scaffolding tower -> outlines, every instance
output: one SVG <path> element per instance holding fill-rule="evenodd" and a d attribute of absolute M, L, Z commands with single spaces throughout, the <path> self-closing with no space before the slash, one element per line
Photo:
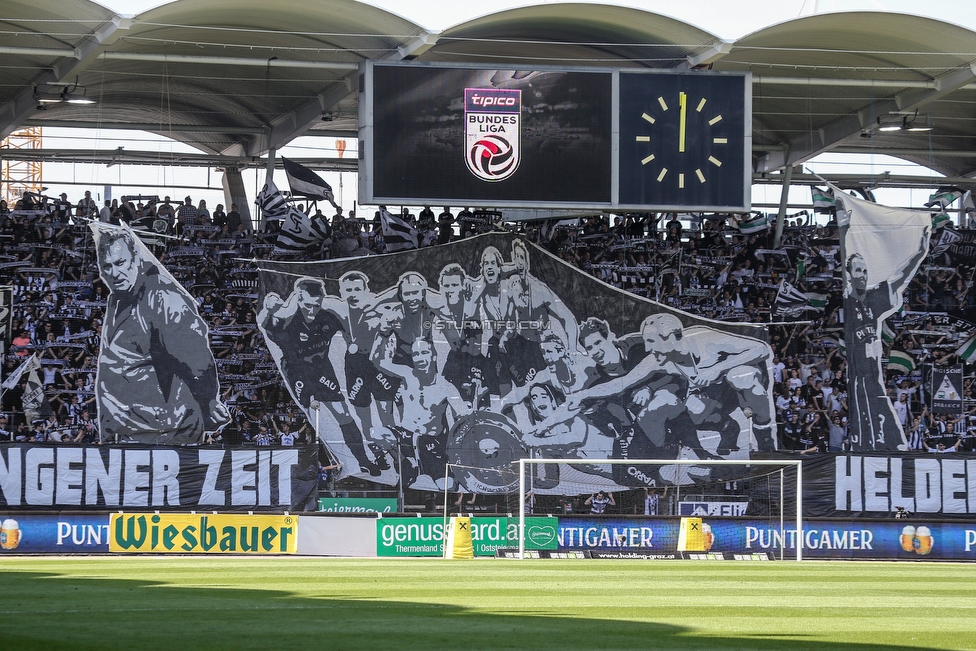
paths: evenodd
<path fill-rule="evenodd" d="M 41 194 L 42 187 L 42 161 L 26 161 L 6 158 L 0 153 L 2 165 L 2 176 L 0 176 L 0 198 L 4 198 L 12 210 L 16 201 L 20 199 L 25 191 Z M 42 127 L 27 127 L 19 130 L 9 135 L 2 143 L 3 149 L 42 149 Z"/>

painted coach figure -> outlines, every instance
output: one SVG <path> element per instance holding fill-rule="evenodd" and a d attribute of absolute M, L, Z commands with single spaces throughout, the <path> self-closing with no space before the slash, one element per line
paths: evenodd
<path fill-rule="evenodd" d="M 199 315 L 193 298 L 153 258 L 128 228 L 108 228 L 93 226 L 97 243 L 97 259 L 101 277 L 110 290 L 107 305 L 97 372 L 96 393 L 101 440 L 173 445 L 201 443 L 206 431 L 212 431 L 230 419 L 227 409 L 219 399 L 219 386 L 215 362 L 208 344 L 207 327 Z"/>

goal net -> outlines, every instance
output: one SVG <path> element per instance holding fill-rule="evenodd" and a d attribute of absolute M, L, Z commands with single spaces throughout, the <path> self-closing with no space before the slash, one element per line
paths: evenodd
<path fill-rule="evenodd" d="M 443 510 L 445 518 L 452 514 L 482 514 L 516 516 L 519 506 L 519 480 L 517 462 L 498 467 L 484 467 L 454 463 L 448 463 L 445 467 L 445 475 L 443 497 Z"/>
<path fill-rule="evenodd" d="M 526 558 L 526 543 L 533 533 L 525 528 L 526 515 L 556 515 L 570 517 L 594 515 L 634 521 L 634 516 L 673 516 L 649 533 L 635 533 L 634 527 L 608 525 L 595 534 L 581 527 L 578 532 L 561 526 L 560 551 L 596 547 L 620 552 L 641 551 L 727 551 L 740 555 L 752 550 L 775 554 L 776 558 L 802 557 L 802 500 L 802 462 L 798 460 L 698 459 L 588 459 L 582 464 L 561 459 L 519 459 L 516 474 L 518 503 L 512 510 L 519 514 L 518 557 Z M 701 534 L 704 549 L 681 548 L 685 543 L 678 539 L 690 533 Z M 756 537 L 742 544 L 741 531 Z M 651 545 L 648 535 L 656 535 Z M 598 535 L 605 540 L 589 539 Z"/>

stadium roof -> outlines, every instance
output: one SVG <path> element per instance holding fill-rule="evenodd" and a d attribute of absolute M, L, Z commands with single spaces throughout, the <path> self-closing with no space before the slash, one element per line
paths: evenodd
<path fill-rule="evenodd" d="M 676 19 L 636 9 L 594 4 L 545 4 L 494 13 L 433 33 L 402 17 L 356 0 L 178 0 L 134 16 L 121 16 L 89 0 L 6 0 L 0 9 L 0 136 L 26 125 L 140 129 L 171 137 L 221 159 L 256 157 L 303 134 L 355 136 L 357 125 L 357 65 L 366 59 L 440 61 L 501 65 L 626 66 L 750 71 L 753 75 L 755 172 L 772 172 L 830 150 L 895 155 L 957 179 L 976 176 L 976 33 L 946 22 L 913 16 L 876 12 L 822 14 L 795 19 L 728 41 Z M 38 103 L 38 98 L 67 89 L 96 100 L 96 104 Z M 878 131 L 888 123 L 932 126 L 932 131 Z"/>

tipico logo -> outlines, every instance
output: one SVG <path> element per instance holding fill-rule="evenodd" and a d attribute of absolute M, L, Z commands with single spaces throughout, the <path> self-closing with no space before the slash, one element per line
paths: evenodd
<path fill-rule="evenodd" d="M 465 93 L 465 162 L 469 170 L 479 179 L 490 182 L 501 181 L 510 177 L 517 171 L 520 161 L 521 90 L 466 88 Z"/>

